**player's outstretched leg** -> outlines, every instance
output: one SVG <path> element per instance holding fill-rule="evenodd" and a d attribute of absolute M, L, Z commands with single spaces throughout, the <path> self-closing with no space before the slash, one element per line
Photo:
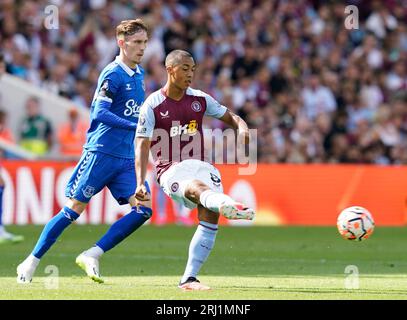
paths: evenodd
<path fill-rule="evenodd" d="M 236 201 L 227 195 L 223 193 L 214 191 L 200 181 L 196 180 L 189 185 L 187 189 L 192 189 L 193 197 L 198 198 L 201 205 L 209 210 L 213 212 L 219 213 L 224 216 L 228 219 L 240 219 L 253 220 L 255 215 L 254 209 L 248 207 L 243 204 Z"/>
<path fill-rule="evenodd" d="M 201 283 L 197 278 L 197 276 L 202 266 L 207 259 L 214 245 L 218 229 L 218 223 L 219 214 L 212 212 L 202 206 L 198 206 L 198 217 L 200 221 L 196 231 L 190 243 L 188 259 L 184 274 L 178 286 L 181 289 L 186 291 L 193 290 L 209 290 L 210 287 Z"/>
<path fill-rule="evenodd" d="M 109 229 L 93 247 L 81 253 L 76 259 L 76 264 L 84 270 L 89 278 L 98 283 L 103 283 L 104 281 L 99 272 L 99 259 L 102 254 L 113 248 L 125 239 L 147 221 L 152 215 L 152 209 L 142 206 L 138 206 L 132 207 L 132 211 L 124 216 L 113 224 Z"/>
<path fill-rule="evenodd" d="M 184 184 L 186 187 L 180 191 L 187 199 L 198 205 L 198 216 L 200 223 L 191 241 L 189 249 L 189 255 L 187 265 L 183 276 L 178 287 L 184 290 L 210 290 L 208 286 L 201 284 L 197 278 L 197 274 L 208 257 L 214 245 L 218 228 L 219 213 L 230 219 L 247 219 L 252 220 L 255 214 L 253 210 L 237 202 L 228 196 L 220 192 L 213 191 L 203 182 L 199 180 L 192 180 Z"/>
<path fill-rule="evenodd" d="M 62 234 L 63 230 L 67 227 L 80 216 L 80 215 L 73 210 L 65 206 L 62 210 L 49 221 L 45 226 L 33 251 L 23 262 L 18 265 L 17 270 L 17 283 L 30 283 L 41 258 L 49 249 L 56 241 L 58 237 Z"/>

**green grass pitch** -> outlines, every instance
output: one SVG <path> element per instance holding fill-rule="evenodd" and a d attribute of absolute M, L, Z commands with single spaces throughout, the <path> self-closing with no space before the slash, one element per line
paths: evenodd
<path fill-rule="evenodd" d="M 177 285 L 186 263 L 188 246 L 196 227 L 168 226 L 162 227 L 144 226 L 123 243 L 101 258 L 101 273 L 105 280 L 104 284 L 94 284 L 74 262 L 77 255 L 90 246 L 107 230 L 108 226 L 84 226 L 74 225 L 65 232 L 40 263 L 32 283 L 28 285 L 17 284 L 15 270 L 18 263 L 31 251 L 43 226 L 10 226 L 8 230 L 24 235 L 27 240 L 18 244 L 4 244 L 0 246 L 0 299 L 183 299 L 232 300 L 317 299 L 407 299 L 407 229 L 378 227 L 371 238 L 363 242 L 354 242 L 343 240 L 334 227 L 220 227 L 215 246 L 199 277 L 202 282 L 212 287 L 212 291 L 200 292 L 182 292 Z M 358 267 L 359 277 L 344 271 L 349 264 Z M 59 278 L 51 277 L 54 269 L 58 271 Z M 346 288 L 349 284 L 360 288 Z"/>

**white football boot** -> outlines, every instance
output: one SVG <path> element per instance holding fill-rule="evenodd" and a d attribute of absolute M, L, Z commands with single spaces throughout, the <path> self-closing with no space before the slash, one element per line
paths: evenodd
<path fill-rule="evenodd" d="M 201 283 L 200 282 L 197 278 L 193 277 L 189 277 L 185 282 L 181 283 L 179 283 L 178 288 L 179 288 L 185 291 L 197 291 L 210 290 L 212 289 L 208 286 Z"/>
<path fill-rule="evenodd" d="M 254 219 L 255 214 L 254 210 L 248 207 L 243 204 L 236 202 L 235 203 L 222 205 L 219 209 L 219 213 L 226 217 L 228 219 L 235 220 L 239 219 L 252 220 Z"/>
<path fill-rule="evenodd" d="M 22 263 L 18 265 L 17 270 L 17 283 L 26 284 L 31 283 L 32 281 L 33 276 L 37 267 L 39 263 L 40 259 L 37 258 L 31 255 L 25 259 Z"/>
<path fill-rule="evenodd" d="M 88 277 L 94 281 L 98 283 L 104 283 L 104 281 L 100 275 L 99 270 L 99 263 L 98 259 L 90 256 L 86 255 L 86 251 L 82 253 L 76 258 L 76 264 L 85 271 Z"/>

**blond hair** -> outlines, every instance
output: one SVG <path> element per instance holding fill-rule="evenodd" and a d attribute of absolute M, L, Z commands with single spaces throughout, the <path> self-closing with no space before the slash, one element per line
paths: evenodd
<path fill-rule="evenodd" d="M 144 21 L 140 19 L 136 19 L 132 20 L 127 20 L 121 21 L 119 25 L 116 28 L 116 37 L 119 38 L 132 35 L 136 33 L 142 31 L 146 31 L 144 32 L 148 33 L 148 28 Z"/>

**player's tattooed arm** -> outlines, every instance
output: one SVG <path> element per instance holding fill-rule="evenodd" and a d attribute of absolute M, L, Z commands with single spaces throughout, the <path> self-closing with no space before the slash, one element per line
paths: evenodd
<path fill-rule="evenodd" d="M 239 140 L 244 142 L 245 144 L 249 144 L 249 129 L 245 121 L 240 117 L 229 110 L 227 110 L 223 116 L 218 119 L 220 120 L 227 124 L 231 127 L 238 130 L 238 136 Z"/>

